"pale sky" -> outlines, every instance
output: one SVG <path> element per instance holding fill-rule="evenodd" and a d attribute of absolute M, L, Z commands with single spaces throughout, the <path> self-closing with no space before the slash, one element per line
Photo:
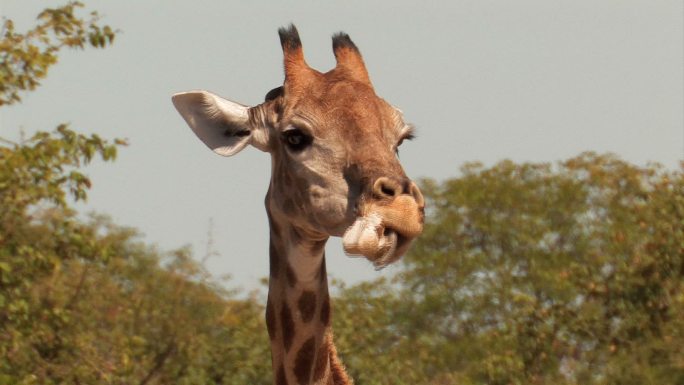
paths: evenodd
<path fill-rule="evenodd" d="M 283 76 L 277 28 L 293 22 L 298 26 L 308 64 L 324 72 L 334 66 L 330 36 L 341 30 L 349 33 L 361 51 L 378 94 L 403 110 L 406 118 L 418 127 L 418 139 L 401 147 L 401 159 L 409 177 L 455 178 L 463 162 L 481 161 L 490 166 L 500 160 L 555 162 L 586 151 L 611 152 L 640 165 L 652 160 L 674 168 L 684 157 L 684 7 L 681 0 L 501 0 L 397 1 L 212 1 L 174 2 L 166 0 L 111 1 L 85 0 L 88 9 L 97 9 L 107 23 L 121 30 L 112 48 L 65 53 L 38 90 L 24 95 L 24 104 L 0 108 L 0 136 L 16 138 L 19 131 L 49 130 L 66 121 L 79 131 L 129 139 L 130 146 L 121 150 L 115 164 L 97 163 L 87 169 L 95 184 L 88 202 L 80 208 L 110 214 L 118 224 L 136 227 L 145 234 L 144 240 L 169 250 L 190 243 L 199 257 L 205 254 L 209 224 L 213 220 L 214 249 L 221 255 L 207 261 L 214 274 L 232 274 L 233 283 L 249 289 L 259 287 L 258 279 L 268 275 L 268 228 L 263 202 L 270 175 L 268 154 L 250 148 L 229 159 L 215 155 L 196 138 L 172 106 L 170 96 L 175 92 L 203 88 L 248 105 L 260 103 L 267 91 L 282 84 Z M 328 273 L 351 283 L 393 273 L 393 267 L 377 273 L 367 261 L 344 257 L 338 238 L 327 244 Z M 20 31 L 28 27 L 41 9 L 66 1 L 0 0 L 0 14 L 15 20 Z"/>

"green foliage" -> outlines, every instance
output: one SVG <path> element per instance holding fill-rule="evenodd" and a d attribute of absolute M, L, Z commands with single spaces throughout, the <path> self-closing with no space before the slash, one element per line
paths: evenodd
<path fill-rule="evenodd" d="M 91 182 L 82 168 L 96 158 L 112 162 L 124 141 L 109 142 L 96 135 L 85 136 L 62 125 L 52 132 L 40 132 L 18 143 L 0 138 L 0 358 L 0 384 L 270 384 L 270 363 L 262 309 L 253 295 L 246 299 L 239 299 L 215 280 L 184 250 L 162 253 L 140 242 L 135 231 L 117 226 L 104 217 L 80 218 L 71 206 L 73 202 L 86 199 Z M 63 47 L 82 48 L 87 44 L 102 48 L 114 41 L 114 34 L 110 26 L 99 27 L 96 12 L 87 21 L 75 15 L 81 3 L 71 2 L 65 6 L 40 12 L 37 26 L 25 34 L 17 34 L 10 20 L 5 19 L 0 44 L 0 105 L 19 101 L 18 91 L 34 89 L 57 59 L 56 53 Z"/>
<path fill-rule="evenodd" d="M 237 300 L 234 292 L 226 291 L 183 249 L 164 255 L 139 242 L 134 231 L 116 226 L 101 216 L 82 221 L 69 206 L 68 192 L 75 200 L 84 199 L 91 182 L 78 168 L 95 157 L 112 160 L 117 147 L 95 136 L 86 137 L 61 126 L 53 133 L 40 133 L 25 142 L 0 146 L 0 329 L 0 384 L 130 383 L 147 384 L 213 384 L 265 384 L 269 383 L 268 344 L 262 319 L 263 309 L 254 298 Z"/>
<path fill-rule="evenodd" d="M 80 17 L 77 13 L 79 8 L 83 8 L 83 3 L 76 1 L 70 1 L 65 5 L 55 8 L 47 8 L 37 16 L 37 26 L 24 33 L 16 33 L 12 20 L 4 18 L 0 34 L 0 106 L 20 101 L 19 91 L 33 90 L 40 84 L 39 80 L 47 76 L 48 68 L 57 62 L 57 54 L 63 47 L 74 48 L 83 48 L 87 45 L 98 48 L 104 48 L 113 42 L 115 37 L 115 32 L 110 26 L 98 24 L 100 18 L 96 12 L 91 12 L 87 19 Z"/>
<path fill-rule="evenodd" d="M 439 184 L 429 180 L 422 183 L 430 210 L 425 232 L 405 259 L 403 270 L 392 285 L 378 282 L 343 291 L 337 309 L 337 334 L 348 363 L 357 372 L 358 384 L 684 384 L 684 173 L 665 171 L 656 166 L 640 168 L 611 157 L 587 153 L 553 167 L 547 164 L 516 164 L 506 161 L 488 169 L 476 164 L 465 165 L 461 177 Z M 360 332 L 353 340 L 347 337 Z"/>
<path fill-rule="evenodd" d="M 339 351 L 357 385 L 592 384 L 684 384 L 684 169 L 668 171 L 656 166 L 638 167 L 612 157 L 588 153 L 558 164 L 515 164 L 506 160 L 488 169 L 478 164 L 464 165 L 460 177 L 440 183 L 426 179 L 422 187 L 428 202 L 427 225 L 393 281 L 380 280 L 338 290 L 333 320 Z M 101 215 L 82 220 L 70 205 L 86 198 L 91 184 L 82 167 L 97 158 L 110 162 L 123 142 L 82 135 L 63 125 L 50 133 L 40 132 L 19 143 L 0 139 L 0 384 L 270 384 L 272 377 L 262 304 L 255 293 L 242 300 L 215 279 L 184 249 L 165 254 L 141 242 L 135 231 L 115 225 Z M 62 47 L 105 47 L 115 39 L 111 27 L 99 26 L 96 12 L 84 20 L 75 14 L 81 3 L 74 2 L 40 13 L 36 27 L 22 35 L 15 32 L 11 20 L 4 21 L 0 46 L 0 105 L 19 102 L 19 91 L 35 89 Z"/>
<path fill-rule="evenodd" d="M 73 211 L 66 206 L 66 189 L 76 199 L 85 199 L 90 180 L 75 168 L 98 154 L 107 161 L 116 155 L 115 147 L 95 136 L 87 137 L 77 134 L 63 126 L 54 133 L 39 133 L 24 143 L 0 146 L 0 289 L 0 315 L 4 325 L 14 325 L 21 329 L 30 326 L 35 314 L 31 314 L 30 301 L 34 282 L 51 274 L 67 260 L 80 259 L 95 261 L 106 259 L 109 254 L 107 249 L 100 246 L 94 238 L 94 229 L 84 225 L 75 219 Z M 43 316 L 62 317 L 51 313 Z"/>

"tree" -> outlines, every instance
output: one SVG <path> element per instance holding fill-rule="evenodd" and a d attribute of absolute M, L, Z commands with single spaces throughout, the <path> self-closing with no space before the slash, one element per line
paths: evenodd
<path fill-rule="evenodd" d="M 97 156 L 110 161 L 116 156 L 116 144 L 111 144 L 95 135 L 85 137 L 61 125 L 52 133 L 38 132 L 23 143 L 16 143 L 0 138 L 0 254 L 0 326 L 2 330 L 0 342 L 0 355 L 7 358 L 0 363 L 0 383 L 31 383 L 27 378 L 20 379 L 12 374 L 25 369 L 13 365 L 13 359 L 30 361 L 38 356 L 49 357 L 61 343 L 48 329 L 57 329 L 66 322 L 66 315 L 36 290 L 36 284 L 54 275 L 68 261 L 79 259 L 97 262 L 106 260 L 109 255 L 107 246 L 100 243 L 94 229 L 79 222 L 68 205 L 67 193 L 77 200 L 86 198 L 86 191 L 90 186 L 90 181 L 78 168 Z M 88 21 L 78 17 L 74 10 L 83 6 L 77 2 L 71 2 L 64 6 L 45 10 L 39 14 L 37 27 L 23 34 L 16 33 L 11 19 L 4 19 L 0 41 L 0 106 L 20 101 L 19 91 L 34 89 L 57 59 L 56 53 L 63 47 L 84 47 L 87 39 L 92 46 L 103 47 L 113 41 L 114 34 L 110 27 L 99 27 L 95 12 Z"/>
<path fill-rule="evenodd" d="M 39 13 L 36 27 L 24 33 L 16 33 L 12 19 L 3 19 L 0 40 L 0 106 L 7 104 L 12 104 L 21 100 L 18 92 L 28 90 L 33 90 L 40 84 L 40 80 L 46 76 L 49 68 L 57 62 L 59 51 L 64 48 L 83 48 L 88 45 L 98 48 L 104 48 L 112 43 L 115 37 L 115 32 L 109 25 L 100 25 L 97 12 L 91 12 L 88 18 L 84 18 L 77 14 L 77 10 L 84 7 L 82 3 L 77 1 L 70 1 L 66 5 L 55 8 L 48 8 Z"/>
<path fill-rule="evenodd" d="M 100 215 L 83 220 L 72 207 L 73 201 L 85 200 L 91 184 L 82 167 L 97 158 L 112 162 L 123 140 L 107 141 L 96 135 L 84 136 L 61 124 L 52 132 L 39 132 L 18 143 L 0 138 L 0 358 L 0 384 L 265 384 L 269 383 L 268 344 L 262 319 L 263 309 L 252 296 L 239 300 L 234 291 L 227 290 L 208 274 L 184 249 L 163 253 L 141 242 L 134 230 L 118 226 Z M 113 41 L 114 33 L 110 27 L 100 27 L 95 12 L 86 20 L 75 14 L 81 3 L 71 2 L 64 6 L 43 11 L 35 28 L 24 34 L 16 34 L 10 20 L 5 20 L 0 45 L 0 105 L 18 102 L 20 91 L 34 89 L 57 59 L 56 53 L 63 47 L 105 46 Z"/>
<path fill-rule="evenodd" d="M 442 182 L 424 181 L 423 190 L 428 200 L 429 214 L 425 231 L 404 261 L 404 268 L 392 285 L 380 283 L 343 291 L 341 308 L 345 316 L 337 335 L 363 330 L 362 336 L 341 348 L 342 354 L 354 348 L 354 362 L 373 362 L 363 368 L 360 384 L 615 384 L 684 384 L 684 207 L 684 170 L 667 171 L 657 166 L 636 167 L 611 156 L 587 153 L 554 166 L 546 164 L 516 164 L 506 161 L 488 169 L 478 164 L 464 165 L 461 177 Z M 359 345 L 368 334 L 372 336 L 366 357 Z M 388 366 L 390 381 L 384 378 Z"/>
<path fill-rule="evenodd" d="M 654 165 L 639 168 L 613 156 L 587 153 L 556 165 L 504 162 L 489 168 L 474 163 L 463 166 L 461 176 L 439 183 L 426 179 L 422 185 L 428 204 L 425 230 L 403 262 L 396 278 L 337 288 L 334 319 L 338 349 L 358 385 L 403 384 L 684 384 L 684 168 L 673 171 Z M 263 303 L 255 293 L 241 298 L 214 278 L 184 249 L 164 253 L 142 242 L 136 232 L 96 215 L 84 220 L 72 207 L 73 200 L 85 200 L 92 185 L 82 168 L 92 160 L 113 161 L 123 141 L 82 135 L 61 124 L 53 132 L 39 132 L 18 143 L 0 140 L 0 384 L 271 384 L 268 344 L 263 318 Z M 41 13 L 36 28 L 19 35 L 9 20 L 4 20 L 0 50 L 0 106 L 18 102 L 21 92 L 35 88 L 63 47 L 107 46 L 115 38 L 112 28 L 100 25 L 96 13 L 85 19 L 77 15 L 82 3 L 73 2 Z"/>

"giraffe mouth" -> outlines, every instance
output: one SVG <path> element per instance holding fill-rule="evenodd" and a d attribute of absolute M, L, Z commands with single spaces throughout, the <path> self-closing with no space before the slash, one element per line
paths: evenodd
<path fill-rule="evenodd" d="M 411 243 L 413 238 L 405 235 L 400 231 L 384 222 L 379 214 L 373 213 L 367 216 L 358 218 L 347 230 L 344 234 L 343 239 L 343 247 L 346 254 L 350 256 L 363 256 L 372 262 L 376 269 L 381 269 L 400 258 L 407 250 Z"/>

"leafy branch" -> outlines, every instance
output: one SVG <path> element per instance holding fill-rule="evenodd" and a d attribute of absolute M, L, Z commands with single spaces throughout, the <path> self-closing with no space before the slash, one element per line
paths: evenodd
<path fill-rule="evenodd" d="M 38 14 L 36 26 L 24 33 L 17 32 L 11 19 L 4 18 L 0 32 L 0 106 L 21 102 L 20 91 L 33 90 L 40 85 L 40 80 L 46 77 L 49 68 L 58 62 L 57 53 L 65 47 L 83 49 L 88 45 L 97 48 L 104 48 L 112 43 L 117 32 L 107 25 L 102 26 L 98 24 L 100 20 L 98 13 L 93 11 L 85 18 L 79 16 L 77 11 L 85 6 L 79 1 L 70 1 L 65 5 L 55 8 L 47 8 Z"/>

